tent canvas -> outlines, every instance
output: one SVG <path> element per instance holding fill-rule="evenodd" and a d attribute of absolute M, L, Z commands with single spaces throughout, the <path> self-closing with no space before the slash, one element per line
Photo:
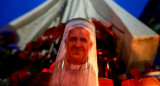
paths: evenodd
<path fill-rule="evenodd" d="M 101 1 L 93 0 L 47 0 L 47 1 L 38 7 L 17 19 L 9 23 L 6 27 L 7 28 L 14 29 L 19 35 L 20 39 L 18 43 L 18 44 L 22 49 L 24 48 L 26 43 L 37 38 L 45 29 L 51 27 L 56 26 L 73 18 L 81 17 L 83 18 L 87 18 L 91 19 L 91 17 L 93 17 L 101 21 L 110 21 L 117 28 L 123 31 L 124 33 L 124 39 L 122 42 L 121 58 L 124 60 L 127 65 L 128 70 L 129 70 L 134 66 L 140 69 L 140 70 L 144 70 L 144 63 L 146 62 L 150 62 L 148 63 L 152 64 L 156 54 L 158 48 L 159 42 L 159 35 L 157 34 L 148 27 L 135 18 L 119 6 L 113 1 L 111 0 L 99 0 Z"/>

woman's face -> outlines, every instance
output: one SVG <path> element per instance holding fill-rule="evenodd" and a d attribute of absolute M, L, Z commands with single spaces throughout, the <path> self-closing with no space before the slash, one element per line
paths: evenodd
<path fill-rule="evenodd" d="M 67 59 L 70 63 L 75 64 L 81 64 L 85 63 L 88 59 L 88 53 L 91 47 L 92 47 L 92 43 L 90 39 L 90 34 L 86 29 L 82 28 L 78 28 L 80 27 L 71 29 L 66 40 L 65 39 L 65 44 L 67 55 Z"/>

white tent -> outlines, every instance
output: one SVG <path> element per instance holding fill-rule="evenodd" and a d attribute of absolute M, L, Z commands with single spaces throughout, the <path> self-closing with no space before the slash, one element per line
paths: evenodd
<path fill-rule="evenodd" d="M 10 22 L 8 26 L 12 29 L 16 30 L 19 35 L 20 39 L 18 43 L 18 44 L 22 49 L 24 48 L 26 43 L 32 40 L 33 40 L 39 35 L 47 28 L 59 25 L 59 24 L 67 21 L 73 18 L 81 17 L 84 18 L 89 18 L 93 17 L 99 20 L 104 21 L 109 21 L 114 24 L 115 27 L 122 31 L 123 31 L 124 36 L 124 40 L 122 41 L 121 50 L 121 56 L 127 65 L 128 70 L 134 66 L 140 69 L 140 70 L 144 70 L 144 63 L 148 61 L 151 65 L 153 62 L 158 48 L 159 42 L 159 35 L 157 34 L 148 27 L 135 18 L 115 3 L 114 1 L 110 0 L 47 0 L 47 1 L 38 7 L 17 19 L 11 22 Z"/>

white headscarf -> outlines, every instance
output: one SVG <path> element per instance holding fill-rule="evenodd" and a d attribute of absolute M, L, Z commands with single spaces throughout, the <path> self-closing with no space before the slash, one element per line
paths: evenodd
<path fill-rule="evenodd" d="M 81 27 L 87 30 L 90 34 L 91 40 L 93 43 L 92 48 L 89 52 L 88 57 L 88 62 L 91 66 L 92 65 L 93 68 L 96 74 L 96 75 L 98 79 L 98 73 L 97 58 L 96 43 L 96 36 L 95 27 L 93 23 L 92 22 L 92 21 L 86 19 L 80 18 L 75 18 L 77 19 L 73 19 L 69 21 L 68 22 L 66 25 L 65 30 L 63 34 L 63 37 L 60 45 L 59 50 L 57 55 L 55 64 L 59 62 L 59 60 L 65 57 L 66 51 L 65 44 L 65 40 L 67 37 L 70 30 L 76 27 Z"/>

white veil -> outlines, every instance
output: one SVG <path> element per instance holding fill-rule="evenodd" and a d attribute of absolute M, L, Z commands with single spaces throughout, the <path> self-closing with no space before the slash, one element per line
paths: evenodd
<path fill-rule="evenodd" d="M 86 19 L 80 18 L 75 18 L 77 19 L 73 19 L 67 22 L 64 33 L 63 34 L 63 35 L 59 49 L 59 51 L 58 51 L 55 63 L 55 65 L 58 64 L 61 59 L 65 59 L 66 50 L 65 45 L 65 40 L 67 37 L 70 30 L 75 27 L 82 27 L 86 29 L 90 34 L 91 40 L 93 43 L 92 47 L 88 54 L 88 63 L 92 66 L 94 71 L 96 75 L 97 86 L 98 86 L 98 73 L 97 58 L 96 43 L 96 36 L 95 27 L 93 23 L 92 22 L 92 21 Z M 53 68 L 56 69 L 56 68 L 57 67 Z"/>

